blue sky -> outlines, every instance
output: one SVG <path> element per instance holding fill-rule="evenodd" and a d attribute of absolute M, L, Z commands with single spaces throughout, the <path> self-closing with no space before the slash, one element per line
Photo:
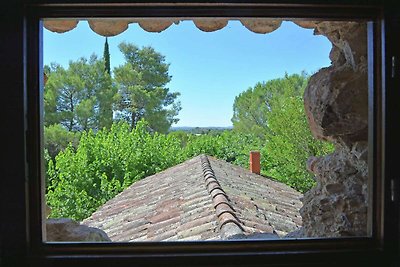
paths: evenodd
<path fill-rule="evenodd" d="M 149 45 L 165 56 L 166 62 L 170 64 L 169 74 L 173 77 L 168 87 L 172 92 L 176 91 L 181 93 L 180 99 L 182 108 L 178 117 L 180 121 L 175 126 L 230 126 L 233 112 L 232 106 L 235 96 L 257 83 L 284 76 L 285 72 L 289 74 L 305 71 L 311 74 L 319 69 L 330 65 L 329 54 L 331 47 L 330 42 L 323 36 L 314 36 L 313 31 L 301 28 L 291 22 L 283 22 L 280 28 L 270 34 L 257 34 L 248 30 L 237 21 L 231 21 L 224 29 L 210 33 L 205 33 L 196 28 L 192 21 L 185 21 L 177 25 L 173 25 L 161 33 L 149 33 L 143 30 L 136 24 L 131 24 L 125 32 L 117 36 L 108 38 L 110 49 L 112 68 L 124 63 L 123 57 L 117 46 L 122 41 L 131 42 L 140 47 Z M 81 57 L 88 57 L 93 53 L 102 56 L 105 38 L 91 31 L 86 21 L 81 21 L 75 29 L 67 33 L 59 34 L 44 30 L 44 64 L 55 62 L 67 67 L 69 60 L 76 60 Z"/>

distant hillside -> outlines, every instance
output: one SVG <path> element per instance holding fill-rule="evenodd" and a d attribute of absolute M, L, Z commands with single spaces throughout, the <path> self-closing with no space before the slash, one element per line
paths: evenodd
<path fill-rule="evenodd" d="M 211 132 L 218 132 L 228 130 L 232 130 L 233 128 L 233 126 L 223 127 L 214 126 L 208 127 L 195 127 L 183 126 L 179 126 L 177 127 L 171 127 L 169 131 L 171 132 L 176 131 L 182 131 L 194 134 L 205 134 Z"/>

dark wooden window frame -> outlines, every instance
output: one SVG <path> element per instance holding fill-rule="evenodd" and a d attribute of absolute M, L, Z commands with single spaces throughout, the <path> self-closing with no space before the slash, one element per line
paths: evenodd
<path fill-rule="evenodd" d="M 1 227 L 1 263 L 23 265 L 58 266 L 100 266 L 139 266 L 143 265 L 222 266 L 291 265 L 327 265 L 350 264 L 364 266 L 382 266 L 396 260 L 399 250 L 399 194 L 399 182 L 396 170 L 395 151 L 399 146 L 399 130 L 394 129 L 400 113 L 395 100 L 400 99 L 399 80 L 399 68 L 396 63 L 392 72 L 392 58 L 399 56 L 400 45 L 395 37 L 399 32 L 399 22 L 394 7 L 381 4 L 364 5 L 340 4 L 279 4 L 261 1 L 249 3 L 227 2 L 167 3 L 112 3 L 88 4 L 84 1 L 78 2 L 37 3 L 28 1 L 28 3 L 18 3 L 15 10 L 10 11 L 15 18 L 5 18 L 13 23 L 5 31 L 15 38 L 4 43 L 12 51 L 12 44 L 21 49 L 6 57 L 12 69 L 4 72 L 17 79 L 15 85 L 9 85 L 17 91 L 6 94 L 6 110 L 15 112 L 7 115 L 16 121 L 6 120 L 5 125 L 13 127 L 10 132 L 16 134 L 7 139 L 6 152 L 12 151 L 12 144 L 18 154 L 7 155 L 6 165 L 13 169 L 3 172 L 15 176 L 9 182 L 15 195 L 5 190 L 6 181 L 2 179 L 2 214 L 15 215 Z M 42 66 L 41 51 L 42 30 L 40 18 L 75 17 L 81 18 L 100 17 L 270 17 L 345 20 L 356 19 L 369 20 L 369 68 L 374 68 L 369 73 L 370 88 L 369 99 L 369 134 L 370 176 L 374 178 L 370 180 L 372 210 L 370 218 L 372 237 L 362 238 L 322 239 L 256 241 L 180 242 L 122 244 L 118 243 L 68 243 L 54 244 L 42 242 L 43 212 L 40 204 L 43 194 L 42 139 L 42 79 Z M 13 30 L 20 30 L 17 35 Z M 4 203 L 10 202 L 11 207 Z"/>

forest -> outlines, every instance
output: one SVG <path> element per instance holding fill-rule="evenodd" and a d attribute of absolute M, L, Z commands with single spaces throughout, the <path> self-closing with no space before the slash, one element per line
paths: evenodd
<path fill-rule="evenodd" d="M 93 54 L 89 59 L 83 58 L 70 62 L 67 68 L 55 63 L 44 67 L 45 78 L 44 99 L 44 150 L 46 169 L 46 201 L 51 209 L 50 218 L 66 217 L 81 220 L 91 215 L 97 208 L 135 182 L 203 153 L 243 167 L 248 168 L 250 150 L 259 150 L 261 154 L 261 175 L 282 182 L 301 192 L 307 192 L 314 184 L 313 175 L 306 170 L 306 162 L 309 157 L 331 153 L 334 148 L 332 144 L 316 140 L 311 134 L 304 111 L 303 96 L 309 77 L 306 73 L 294 74 L 267 81 L 262 81 L 246 89 L 234 98 L 232 128 L 208 130 L 198 128 L 194 131 L 178 130 L 171 128 L 177 121 L 180 109 L 179 93 L 169 91 L 167 85 L 171 79 L 165 57 L 151 47 L 138 47 L 131 43 L 120 43 L 119 48 L 124 57 L 125 63 L 111 70 L 108 44 L 106 39 L 102 58 Z"/>

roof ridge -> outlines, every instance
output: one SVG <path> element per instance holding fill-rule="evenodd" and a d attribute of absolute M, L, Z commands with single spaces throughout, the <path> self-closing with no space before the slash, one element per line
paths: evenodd
<path fill-rule="evenodd" d="M 212 199 L 220 227 L 221 232 L 221 236 L 225 239 L 235 235 L 244 235 L 244 229 L 242 224 L 237 217 L 235 211 L 230 202 L 227 195 L 219 183 L 212 168 L 207 156 L 203 154 L 200 156 L 205 184 L 210 195 Z"/>

